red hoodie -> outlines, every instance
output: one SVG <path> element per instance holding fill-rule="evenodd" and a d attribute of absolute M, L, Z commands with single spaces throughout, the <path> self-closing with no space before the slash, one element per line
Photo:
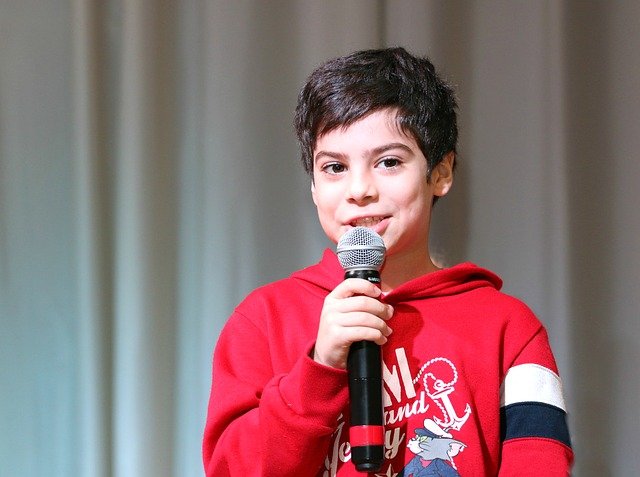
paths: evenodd
<path fill-rule="evenodd" d="M 462 264 L 411 280 L 383 296 L 395 309 L 390 325 L 394 331 L 383 348 L 383 387 L 385 434 L 385 462 L 378 476 L 567 476 L 573 460 L 560 381 L 544 327 L 525 304 L 500 292 L 501 281 L 495 274 L 471 264 Z M 310 356 L 318 328 L 319 318 L 325 296 L 342 281 L 344 273 L 332 251 L 326 251 L 320 263 L 252 292 L 235 310 L 220 335 L 213 358 L 213 380 L 203 444 L 203 458 L 207 476 L 360 476 L 351 462 L 348 438 L 348 395 L 346 371 L 330 368 L 314 362 Z"/>

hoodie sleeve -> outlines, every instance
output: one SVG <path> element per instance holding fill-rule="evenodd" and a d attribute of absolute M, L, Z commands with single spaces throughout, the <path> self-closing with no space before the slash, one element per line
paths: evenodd
<path fill-rule="evenodd" d="M 269 341 L 263 332 L 244 316 L 236 312 L 231 318 L 221 334 L 214 353 L 212 386 L 203 441 L 203 458 L 206 475 L 219 477 L 244 475 L 249 476 L 316 475 L 327 454 L 330 438 L 338 423 L 338 418 L 348 400 L 346 372 L 322 366 L 303 353 L 287 374 L 274 375 L 271 364 Z"/>
<path fill-rule="evenodd" d="M 517 476 L 521 477 L 545 475 L 551 477 L 564 477 L 570 475 L 573 456 L 566 417 L 566 410 L 562 390 L 562 385 L 544 328 L 540 325 L 539 329 L 518 355 L 507 371 L 500 390 L 501 404 L 501 431 L 502 453 L 499 477 Z"/>

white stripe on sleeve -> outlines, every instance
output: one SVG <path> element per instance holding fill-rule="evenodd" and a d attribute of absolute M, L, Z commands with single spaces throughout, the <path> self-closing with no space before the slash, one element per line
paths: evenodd
<path fill-rule="evenodd" d="M 509 369 L 500 390 L 500 397 L 501 407 L 507 406 L 511 404 L 523 402 L 540 402 L 552 405 L 566 411 L 562 390 L 562 383 L 560 377 L 549 369 L 537 364 L 522 364 Z"/>

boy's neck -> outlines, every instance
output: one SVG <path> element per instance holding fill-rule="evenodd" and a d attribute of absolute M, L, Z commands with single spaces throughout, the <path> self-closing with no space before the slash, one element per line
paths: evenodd
<path fill-rule="evenodd" d="M 403 257 L 396 256 L 390 257 L 386 260 L 381 272 L 381 287 L 384 292 L 388 292 L 411 280 L 441 269 L 435 265 L 427 251 L 422 257 L 409 256 Z"/>

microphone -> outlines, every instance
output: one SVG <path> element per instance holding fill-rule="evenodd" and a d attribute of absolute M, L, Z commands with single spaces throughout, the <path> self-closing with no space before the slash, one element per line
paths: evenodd
<path fill-rule="evenodd" d="M 347 362 L 351 418 L 350 437 L 351 459 L 359 472 L 376 472 L 381 468 L 384 458 L 384 437 L 382 395 L 381 349 L 376 343 L 369 341 L 358 341 L 351 344 Z M 345 270 L 345 278 L 363 278 L 377 285 L 381 283 L 379 271 L 383 263 L 386 250 L 382 238 L 374 231 L 365 227 L 355 227 L 346 232 L 340 239 L 337 246 L 338 261 Z"/>

